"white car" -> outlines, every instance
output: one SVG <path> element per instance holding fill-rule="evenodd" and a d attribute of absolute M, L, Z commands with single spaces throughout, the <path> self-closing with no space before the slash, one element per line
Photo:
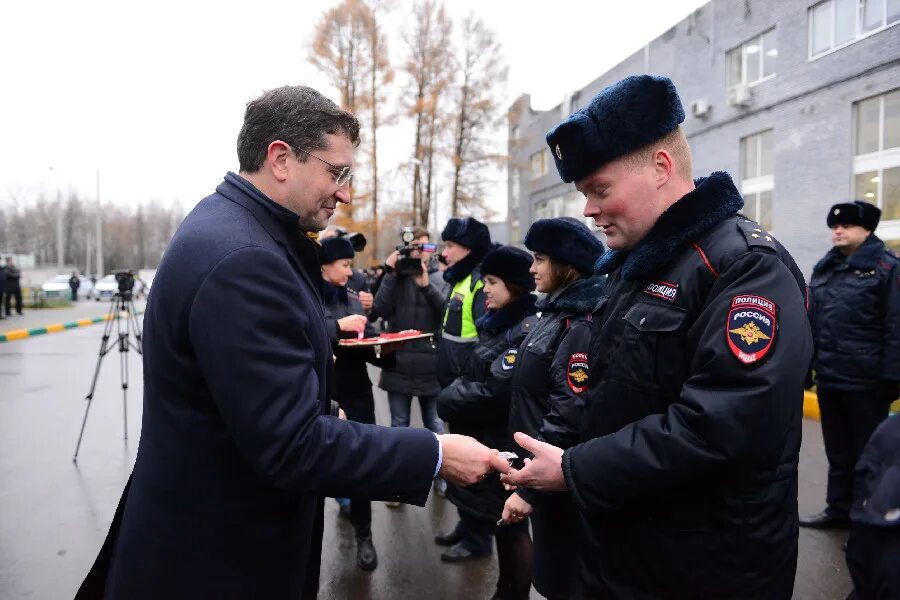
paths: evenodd
<path fill-rule="evenodd" d="M 94 290 L 94 297 L 96 301 L 105 300 L 111 300 L 116 292 L 118 292 L 118 283 L 115 274 L 108 274 L 96 283 Z M 143 291 L 143 285 L 136 277 L 132 294 L 136 297 Z"/>
<path fill-rule="evenodd" d="M 41 288 L 43 296 L 48 299 L 61 298 L 70 298 L 71 294 L 71 289 L 69 285 L 69 280 L 72 275 L 58 275 L 42 284 Z M 92 281 L 79 275 L 80 285 L 77 292 L 77 298 L 81 300 L 90 298 L 93 290 Z"/>

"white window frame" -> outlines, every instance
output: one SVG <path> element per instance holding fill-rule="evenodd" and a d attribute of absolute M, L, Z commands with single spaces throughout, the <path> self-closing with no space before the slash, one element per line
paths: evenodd
<path fill-rule="evenodd" d="M 856 0 L 856 8 L 854 12 L 856 19 L 853 38 L 839 45 L 835 45 L 836 22 L 835 17 L 835 0 L 824 0 L 809 7 L 807 13 L 808 61 L 813 61 L 835 52 L 873 35 L 900 24 L 900 19 L 887 25 L 887 0 L 883 1 L 882 26 L 866 33 L 861 31 L 863 0 Z M 830 48 L 822 51 L 817 54 L 813 54 L 813 10 L 826 3 L 830 3 L 831 26 L 830 31 Z"/>
<path fill-rule="evenodd" d="M 747 61 L 745 58 L 744 48 L 755 41 L 759 47 L 759 72 L 763 74 L 764 68 L 764 57 L 765 49 L 762 42 L 763 36 L 771 32 L 775 32 L 775 26 L 762 32 L 756 36 L 729 50 L 726 54 L 726 82 L 729 89 L 738 85 L 746 85 L 749 87 L 754 87 L 760 84 L 775 78 L 777 74 L 777 66 L 776 72 L 762 77 L 751 82 L 747 80 Z M 738 53 L 742 56 L 741 69 L 741 79 L 738 83 L 729 81 L 730 75 L 730 67 L 731 57 L 733 53 Z"/>
<path fill-rule="evenodd" d="M 743 150 L 740 154 L 741 163 L 740 167 L 741 181 L 741 192 L 742 196 L 754 195 L 755 203 L 751 217 L 759 224 L 760 218 L 760 194 L 769 191 L 772 195 L 772 208 L 774 212 L 774 173 L 749 177 L 743 172 L 744 162 Z M 743 148 L 746 139 L 753 138 L 761 139 L 763 134 L 771 132 L 773 142 L 771 147 L 773 168 L 774 172 L 774 129 L 766 129 L 742 137 L 739 142 Z M 756 144 L 756 162 L 758 171 L 762 166 L 762 145 L 758 140 Z M 775 223 L 773 217 L 772 226 L 768 231 L 772 232 L 775 228 Z M 750 207 L 745 206 L 745 212 Z"/>
<path fill-rule="evenodd" d="M 531 179 L 536 179 L 545 175 L 548 173 L 548 158 L 546 148 L 534 153 L 529 156 L 529 170 Z M 534 158 L 540 154 L 541 164 L 540 172 L 536 172 L 534 168 Z"/>
<path fill-rule="evenodd" d="M 878 177 L 876 197 L 878 208 L 884 209 L 884 170 L 893 168 L 900 167 L 900 147 L 884 149 L 885 123 L 885 98 L 890 93 L 900 93 L 900 88 L 893 90 L 889 90 L 876 96 L 879 100 L 878 145 L 878 150 L 863 154 L 854 154 L 851 180 L 851 188 L 854 198 L 859 198 L 856 188 L 856 179 L 859 174 L 870 172 L 876 172 Z M 883 239 L 892 240 L 900 238 L 900 218 L 888 221 L 881 221 L 875 233 Z M 857 127 L 859 104 L 874 97 L 867 97 L 854 102 L 853 106 L 854 116 L 853 120 L 854 128 L 852 139 L 854 153 L 856 152 L 858 131 Z"/>

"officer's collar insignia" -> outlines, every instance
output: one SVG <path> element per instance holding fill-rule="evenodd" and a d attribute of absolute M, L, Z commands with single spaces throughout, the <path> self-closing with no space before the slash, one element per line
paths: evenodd
<path fill-rule="evenodd" d="M 758 364 L 770 353 L 774 346 L 777 329 L 777 307 L 774 302 L 764 297 L 751 295 L 740 295 L 733 298 L 726 324 L 726 330 L 728 345 L 731 352 L 740 362 L 748 366 Z"/>
<path fill-rule="evenodd" d="M 664 281 L 657 281 L 650 283 L 644 287 L 643 292 L 649 295 L 660 298 L 669 302 L 675 302 L 678 296 L 679 291 L 679 287 L 678 283 L 672 283 Z"/>
<path fill-rule="evenodd" d="M 556 155 L 559 160 L 563 160 L 561 149 L 559 144 L 556 144 L 555 149 L 555 151 Z"/>
<path fill-rule="evenodd" d="M 502 358 L 501 367 L 504 371 L 508 371 L 514 368 L 516 363 L 518 350 L 514 348 L 507 351 Z"/>
<path fill-rule="evenodd" d="M 574 353 L 569 357 L 567 372 L 567 384 L 574 393 L 581 394 L 587 389 L 589 377 L 589 371 L 588 358 L 586 353 Z"/>

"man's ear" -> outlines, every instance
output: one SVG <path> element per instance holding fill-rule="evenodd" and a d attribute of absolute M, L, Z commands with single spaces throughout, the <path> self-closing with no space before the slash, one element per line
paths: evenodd
<path fill-rule="evenodd" d="M 660 148 L 654 152 L 652 166 L 657 189 L 659 189 L 669 181 L 673 174 L 675 166 L 672 157 L 667 150 Z"/>
<path fill-rule="evenodd" d="M 266 158 L 265 167 L 269 169 L 276 181 L 283 183 L 288 178 L 288 167 L 287 163 L 290 155 L 294 152 L 286 143 L 280 140 L 275 140 L 268 145 Z"/>

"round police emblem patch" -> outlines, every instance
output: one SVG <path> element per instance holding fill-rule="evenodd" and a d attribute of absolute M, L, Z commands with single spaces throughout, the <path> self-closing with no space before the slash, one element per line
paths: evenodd
<path fill-rule="evenodd" d="M 516 363 L 518 350 L 514 348 L 507 350 L 502 359 L 501 367 L 504 371 L 508 371 L 514 368 Z"/>
<path fill-rule="evenodd" d="M 733 298 L 726 325 L 726 335 L 729 348 L 733 355 L 742 363 L 746 365 L 758 364 L 770 353 L 774 346 L 777 330 L 777 308 L 774 302 L 761 296 L 744 295 Z"/>
<path fill-rule="evenodd" d="M 567 376 L 567 382 L 570 388 L 574 393 L 579 394 L 583 393 L 587 388 L 589 377 L 589 371 L 588 358 L 586 353 L 573 353 L 568 361 Z"/>

